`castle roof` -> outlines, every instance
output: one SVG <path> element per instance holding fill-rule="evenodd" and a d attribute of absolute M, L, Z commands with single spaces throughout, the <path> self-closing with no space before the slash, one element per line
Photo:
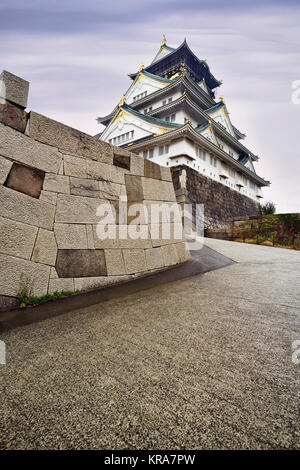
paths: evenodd
<path fill-rule="evenodd" d="M 122 109 L 138 117 L 139 119 L 168 128 L 178 128 L 184 126 L 181 124 L 177 124 L 179 123 L 172 122 L 157 118 L 154 117 L 140 112 L 128 105 L 128 104 L 124 103 L 122 107 L 119 109 Z"/>
<path fill-rule="evenodd" d="M 190 49 L 185 39 L 179 47 L 175 48 L 162 44 L 160 50 L 150 65 L 144 68 L 144 70 L 153 74 L 162 76 L 173 67 L 176 65 L 184 65 L 195 78 L 197 82 L 202 81 L 205 77 L 205 82 L 210 89 L 213 89 L 221 85 L 221 81 L 217 80 L 212 74 L 205 60 L 199 59 Z M 129 75 L 132 79 L 136 78 L 137 72 Z"/>

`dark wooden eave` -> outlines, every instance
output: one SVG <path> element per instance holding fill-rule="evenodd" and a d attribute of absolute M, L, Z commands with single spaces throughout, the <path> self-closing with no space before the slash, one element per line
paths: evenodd
<path fill-rule="evenodd" d="M 185 39 L 184 42 L 176 49 L 172 52 L 146 67 L 143 69 L 148 72 L 156 75 L 169 77 L 174 71 L 175 67 L 183 64 L 191 75 L 196 81 L 200 81 L 204 78 L 208 87 L 212 90 L 220 86 L 222 82 L 216 79 L 212 74 L 205 60 L 198 59 L 196 55 L 192 52 Z M 128 75 L 134 80 L 137 74 L 137 73 Z"/>

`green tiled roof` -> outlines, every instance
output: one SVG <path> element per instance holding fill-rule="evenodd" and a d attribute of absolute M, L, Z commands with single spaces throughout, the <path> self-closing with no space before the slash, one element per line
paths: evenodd
<path fill-rule="evenodd" d="M 144 75 L 150 77 L 148 78 L 153 78 L 153 79 L 168 83 L 172 83 L 173 81 L 173 80 L 166 78 L 150 73 L 146 71 L 142 71 L 142 75 L 143 73 Z"/>
<path fill-rule="evenodd" d="M 154 63 L 158 60 L 159 60 L 175 50 L 176 49 L 166 45 L 162 46 L 161 46 L 159 51 L 156 55 L 152 62 L 153 63 Z M 168 51 L 164 51 L 162 52 L 163 49 L 165 49 Z"/>
<path fill-rule="evenodd" d="M 207 113 L 218 110 L 219 109 L 223 107 L 224 105 L 224 104 L 221 100 L 220 102 L 213 106 L 205 110 Z"/>
<path fill-rule="evenodd" d="M 251 158 L 251 156 L 247 155 L 240 155 L 238 159 L 238 160 L 241 164 L 246 165 Z"/>
<path fill-rule="evenodd" d="M 209 127 L 209 123 L 205 123 L 195 128 L 196 131 L 200 133 L 201 132 L 205 130 Z"/>
<path fill-rule="evenodd" d="M 152 116 L 141 113 L 130 106 L 127 104 L 125 102 L 122 108 L 135 115 L 141 119 L 164 127 L 177 128 L 181 127 L 184 125 L 171 122 L 161 119 L 153 117 Z"/>

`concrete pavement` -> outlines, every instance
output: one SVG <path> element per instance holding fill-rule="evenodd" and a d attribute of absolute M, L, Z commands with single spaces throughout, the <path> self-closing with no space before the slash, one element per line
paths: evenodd
<path fill-rule="evenodd" d="M 300 448 L 299 405 L 299 382 L 300 366 L 292 362 L 292 342 L 300 338 L 300 252 L 208 239 L 206 245 L 238 263 L 223 268 L 135 293 L 0 334 L 7 346 L 7 366 L 0 366 L 1 401 L 0 420 L 0 443 L 2 449 L 91 449 L 95 448 L 126 449 L 243 449 Z"/>

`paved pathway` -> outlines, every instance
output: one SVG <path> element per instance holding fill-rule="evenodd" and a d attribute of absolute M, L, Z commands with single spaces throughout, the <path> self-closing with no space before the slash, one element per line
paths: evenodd
<path fill-rule="evenodd" d="M 0 334 L 7 345 L 7 366 L 0 366 L 1 405 L 0 414 L 0 447 L 6 449 L 69 449 L 73 448 L 148 449 L 243 449 L 300 448 L 299 405 L 299 388 L 300 366 L 292 363 L 291 343 L 300 338 L 300 253 L 281 249 L 248 245 L 210 239 L 205 242 L 210 247 L 238 262 L 218 270 L 156 287 L 23 327 Z"/>

